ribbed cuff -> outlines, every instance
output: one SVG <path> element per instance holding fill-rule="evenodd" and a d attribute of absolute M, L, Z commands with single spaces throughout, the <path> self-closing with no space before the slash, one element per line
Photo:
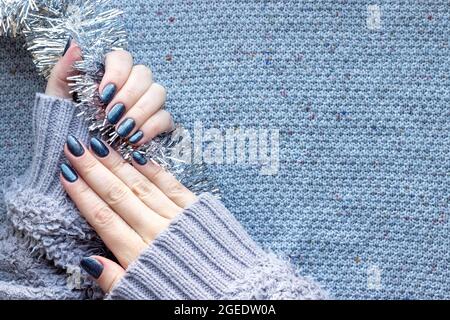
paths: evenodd
<path fill-rule="evenodd" d="M 189 207 L 172 222 L 128 269 L 124 276 L 106 298 L 111 300 L 120 299 L 144 300 L 151 299 L 234 299 L 325 299 L 328 295 L 312 279 L 299 276 L 288 262 L 278 258 L 272 253 L 265 252 L 254 242 L 228 210 L 210 194 L 202 194 L 198 201 Z"/>
<path fill-rule="evenodd" d="M 254 265 L 261 256 L 265 254 L 246 233 L 241 226 L 222 204 L 212 196 L 208 194 L 202 194 L 196 203 L 192 205 L 176 218 L 166 230 L 162 232 L 152 244 L 128 269 L 126 274 L 108 296 L 107 299 L 220 299 L 225 293 L 230 283 L 236 279 L 243 277 L 247 269 Z"/>
<path fill-rule="evenodd" d="M 54 196 L 62 196 L 64 193 L 59 181 L 59 165 L 63 159 L 63 148 L 69 134 L 73 134 L 82 141 L 86 143 L 88 139 L 89 134 L 87 126 L 83 120 L 76 116 L 76 110 L 73 101 L 52 97 L 39 93 L 36 96 L 33 111 L 33 135 L 34 139 L 32 163 L 25 177 L 24 185 L 37 189 L 41 193 Z"/>

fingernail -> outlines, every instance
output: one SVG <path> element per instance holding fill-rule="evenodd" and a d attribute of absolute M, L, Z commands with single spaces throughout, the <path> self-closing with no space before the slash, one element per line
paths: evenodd
<path fill-rule="evenodd" d="M 73 101 L 76 103 L 82 102 L 81 101 L 77 92 L 73 92 L 72 97 Z"/>
<path fill-rule="evenodd" d="M 72 135 L 69 135 L 67 139 L 67 144 L 68 148 L 72 155 L 73 155 L 76 157 L 78 157 L 84 154 L 84 149 L 83 147 L 76 137 Z"/>
<path fill-rule="evenodd" d="M 60 167 L 62 175 L 67 181 L 72 183 L 76 181 L 78 178 L 78 176 L 74 169 L 72 168 L 68 165 L 63 163 Z"/>
<path fill-rule="evenodd" d="M 120 137 L 125 137 L 134 129 L 135 125 L 135 121 L 131 118 L 128 118 L 122 122 L 117 129 L 117 132 Z"/>
<path fill-rule="evenodd" d="M 130 137 L 129 140 L 130 143 L 134 144 L 138 142 L 142 139 L 144 135 L 142 131 L 139 130 Z"/>
<path fill-rule="evenodd" d="M 107 85 L 106 85 L 103 90 L 100 96 L 101 101 L 105 104 L 109 104 L 115 95 L 116 91 L 116 85 L 112 83 L 111 83 Z"/>
<path fill-rule="evenodd" d="M 102 273 L 104 268 L 102 264 L 94 258 L 89 257 L 81 258 L 80 265 L 88 274 L 96 279 L 100 277 Z"/>
<path fill-rule="evenodd" d="M 106 157 L 109 153 L 109 150 L 105 144 L 99 139 L 95 137 L 93 137 L 92 139 L 91 137 L 90 144 L 91 148 L 97 156 L 101 157 L 102 158 Z"/>
<path fill-rule="evenodd" d="M 65 46 L 62 56 L 64 56 L 67 52 L 71 45 L 72 41 L 72 39 L 73 39 L 71 35 L 70 35 Z"/>
<path fill-rule="evenodd" d="M 147 159 L 139 152 L 138 151 L 134 151 L 132 154 L 133 159 L 139 164 L 141 165 L 145 165 L 147 163 Z"/>
<path fill-rule="evenodd" d="M 119 103 L 115 105 L 114 105 L 110 111 L 107 116 L 107 119 L 110 124 L 117 124 L 117 123 L 123 115 L 125 111 L 125 107 L 124 104 L 120 103 Z"/>

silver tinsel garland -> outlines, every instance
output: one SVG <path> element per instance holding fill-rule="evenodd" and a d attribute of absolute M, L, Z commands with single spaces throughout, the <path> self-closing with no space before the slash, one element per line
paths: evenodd
<path fill-rule="evenodd" d="M 77 98 L 76 106 L 80 111 L 79 115 L 87 121 L 91 132 L 95 135 L 99 135 L 123 155 L 124 159 L 129 160 L 134 147 L 117 135 L 113 127 L 105 119 L 104 111 L 106 106 L 101 103 L 98 92 L 98 87 L 104 72 L 104 55 L 111 50 L 122 50 L 126 48 L 126 34 L 122 19 L 122 11 L 115 9 L 109 9 L 109 0 L 0 0 L 0 36 L 16 37 L 21 36 L 25 37 L 27 47 L 40 74 L 48 78 L 53 67 L 60 57 L 70 36 L 81 48 L 83 60 L 74 66 L 80 73 L 70 78 L 72 93 L 76 93 Z M 175 174 L 182 183 L 196 193 L 209 192 L 218 195 L 218 190 L 210 180 L 203 165 L 192 165 L 182 160 L 187 157 L 183 152 L 191 152 L 190 148 L 183 148 L 183 128 L 178 125 L 173 132 L 162 135 L 137 149 L 148 158 L 152 159 Z"/>
<path fill-rule="evenodd" d="M 32 11 L 37 10 L 36 0 L 0 0 L 0 36 L 6 35 L 15 37 L 21 33 L 23 29 L 27 29 L 27 23 L 26 25 L 28 14 Z"/>

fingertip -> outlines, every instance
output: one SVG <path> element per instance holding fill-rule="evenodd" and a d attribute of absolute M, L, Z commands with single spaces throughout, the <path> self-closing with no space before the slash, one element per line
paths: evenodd
<path fill-rule="evenodd" d="M 74 39 L 72 35 L 69 35 L 67 39 L 67 41 L 63 52 L 62 57 L 65 57 L 68 52 L 72 50 L 74 49 L 72 48 L 77 48 L 80 50 L 81 50 L 78 44 Z"/>
<path fill-rule="evenodd" d="M 143 131 L 142 130 L 138 130 L 128 139 L 129 143 L 130 143 L 137 146 L 143 143 L 144 136 L 145 136 Z"/>
<path fill-rule="evenodd" d="M 67 50 L 64 56 L 62 56 L 52 69 L 47 85 L 46 94 L 67 99 L 71 98 L 70 91 L 68 84 L 68 78 L 77 74 L 77 72 L 74 67 L 74 63 L 82 59 L 82 55 L 81 50 L 76 44 L 72 43 Z"/>
<path fill-rule="evenodd" d="M 91 276 L 93 277 L 105 293 L 107 293 L 111 291 L 123 276 L 125 274 L 125 270 L 121 266 L 114 262 L 106 258 L 101 256 L 94 255 L 92 256 L 83 258 L 80 262 L 80 266 Z"/>
<path fill-rule="evenodd" d="M 133 164 L 137 164 L 141 166 L 147 165 L 148 161 L 145 156 L 141 152 L 135 151 L 132 154 L 132 158 Z"/>
<path fill-rule="evenodd" d="M 110 153 L 110 149 L 108 145 L 100 139 L 96 137 L 92 137 L 90 140 L 89 146 L 89 150 L 93 151 L 93 152 L 96 157 L 103 158 L 107 157 Z"/>
<path fill-rule="evenodd" d="M 99 85 L 98 89 L 101 94 L 108 85 L 113 84 L 115 85 L 115 93 L 120 90 L 125 83 L 128 77 L 131 72 L 133 65 L 133 58 L 130 52 L 123 50 L 113 50 L 105 55 L 105 73 Z M 104 104 L 109 104 L 113 97 L 111 97 L 111 100 Z"/>
<path fill-rule="evenodd" d="M 58 63 L 62 63 L 62 67 L 61 69 L 66 71 L 66 73 L 69 73 L 74 71 L 74 63 L 81 60 L 82 58 L 82 52 L 80 47 L 73 40 L 70 45 L 67 49 L 64 55 L 63 55 Z"/>
<path fill-rule="evenodd" d="M 72 183 L 76 182 L 77 181 L 79 177 L 76 171 L 69 165 L 65 163 L 60 164 L 60 168 L 62 176 L 67 182 Z"/>
<path fill-rule="evenodd" d="M 80 265 L 82 268 L 84 270 L 92 277 L 97 280 L 101 275 L 103 273 L 104 267 L 102 263 L 96 257 L 92 256 L 93 257 L 85 257 L 80 260 Z"/>

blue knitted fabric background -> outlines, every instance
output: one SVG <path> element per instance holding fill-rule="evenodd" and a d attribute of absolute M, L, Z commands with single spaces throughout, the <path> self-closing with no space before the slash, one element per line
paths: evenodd
<path fill-rule="evenodd" d="M 225 204 L 243 224 L 256 241 L 290 258 L 302 273 L 311 275 L 324 285 L 336 298 L 450 298 L 449 204 L 450 198 L 450 74 L 450 4 L 448 0 L 424 1 L 373 1 L 353 0 L 319 1 L 246 1 L 116 0 L 114 5 L 125 10 L 131 50 L 137 62 L 151 65 L 156 80 L 168 87 L 168 108 L 179 122 L 192 129 L 194 121 L 201 121 L 206 128 L 272 128 L 280 130 L 280 165 L 278 175 L 261 176 L 259 166 L 218 165 L 212 166 L 212 176 L 220 186 Z M 33 92 L 43 83 L 30 73 L 32 65 L 18 45 L 0 38 L 0 139 L 0 169 L 3 175 L 21 173 L 29 162 L 30 132 L 28 126 Z"/>

